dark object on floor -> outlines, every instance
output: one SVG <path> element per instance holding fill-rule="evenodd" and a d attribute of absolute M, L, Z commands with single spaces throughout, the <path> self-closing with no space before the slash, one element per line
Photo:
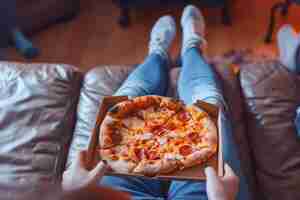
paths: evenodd
<path fill-rule="evenodd" d="M 287 16 L 289 9 L 289 7 L 293 4 L 295 4 L 300 5 L 300 0 L 286 0 L 283 2 L 279 2 L 274 5 L 271 9 L 270 22 L 268 28 L 267 33 L 265 37 L 265 41 L 266 43 L 270 43 L 272 41 L 272 37 L 274 32 L 276 21 L 276 14 L 279 9 L 280 11 L 282 16 Z"/>
<path fill-rule="evenodd" d="M 0 25 L 1 35 L 2 41 L 0 41 L 0 47 L 7 47 L 9 43 L 16 47 L 19 53 L 20 53 L 26 58 L 30 59 L 39 55 L 39 51 L 24 34 L 32 34 L 54 23 L 68 21 L 72 19 L 79 12 L 80 6 L 80 0 L 32 0 L 28 2 L 27 0 L 4 0 L 0 8 L 0 15 L 2 22 L 2 24 L 0 19 Z"/>
<path fill-rule="evenodd" d="M 24 34 L 32 34 L 43 29 L 44 28 L 52 24 L 59 22 L 63 22 L 68 21 L 78 14 L 80 10 L 80 0 L 33 0 L 27 1 L 29 0 L 16 0 L 17 25 Z M 6 0 L 9 1 L 11 0 Z"/>
<path fill-rule="evenodd" d="M 13 44 L 20 54 L 22 54 L 25 58 L 30 59 L 37 57 L 39 54 L 39 49 L 33 46 L 32 42 L 28 39 L 26 37 L 22 32 L 17 29 L 16 29 L 11 32 L 11 39 Z"/>
<path fill-rule="evenodd" d="M 137 7 L 158 6 L 170 4 L 179 3 L 184 4 L 193 3 L 192 1 L 182 0 L 167 0 L 163 1 L 159 0 L 146 1 L 142 0 L 114 0 L 114 2 L 116 2 L 120 8 L 120 15 L 118 19 L 118 23 L 123 27 L 127 27 L 129 26 L 131 21 L 130 14 L 130 10 L 136 7 Z M 204 6 L 213 7 L 218 7 L 222 9 L 222 20 L 223 24 L 227 25 L 231 25 L 232 21 L 230 14 L 230 0 L 201 0 L 200 4 Z"/>

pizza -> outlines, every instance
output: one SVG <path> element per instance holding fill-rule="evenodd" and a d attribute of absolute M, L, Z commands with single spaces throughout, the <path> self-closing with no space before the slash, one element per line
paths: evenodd
<path fill-rule="evenodd" d="M 218 145 L 218 137 L 216 125 L 207 113 L 195 105 L 186 106 L 180 101 L 171 98 L 158 96 L 141 96 L 120 103 L 112 107 L 107 113 L 100 127 L 99 140 L 99 153 L 102 160 L 105 160 L 114 172 L 123 173 L 130 173 L 151 176 L 166 174 L 198 165 L 207 162 L 210 158 L 216 154 Z"/>

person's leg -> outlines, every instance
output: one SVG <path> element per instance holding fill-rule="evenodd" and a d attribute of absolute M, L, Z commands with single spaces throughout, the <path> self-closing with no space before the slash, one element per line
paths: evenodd
<path fill-rule="evenodd" d="M 152 180 L 140 178 L 130 177 L 128 177 L 104 176 L 101 181 L 101 185 L 107 186 L 116 189 L 130 194 L 133 200 L 157 200 L 164 199 L 163 193 L 161 187 L 162 182 L 158 180 Z"/>
<path fill-rule="evenodd" d="M 119 96 L 125 95 L 133 97 L 153 94 L 158 95 L 165 95 L 167 89 L 168 79 L 168 67 L 169 61 L 168 50 L 171 44 L 174 39 L 176 32 L 176 26 L 175 22 L 173 18 L 169 16 L 166 16 L 159 19 L 154 26 L 151 32 L 149 47 L 149 54 L 144 63 L 140 65 L 131 73 L 127 79 L 119 89 L 114 95 Z"/>
<path fill-rule="evenodd" d="M 180 98 L 187 104 L 192 104 L 198 100 L 202 100 L 224 108 L 225 103 L 216 74 L 209 64 L 204 60 L 198 48 L 201 44 L 204 30 L 204 20 L 200 12 L 195 8 L 189 8 L 184 12 L 183 16 L 187 15 L 186 21 L 182 20 L 182 25 L 187 38 L 184 39 L 182 54 L 183 65 L 181 71 L 178 84 L 178 90 Z M 236 146 L 233 140 L 231 124 L 227 116 L 221 116 L 221 117 L 225 125 L 222 138 L 223 142 L 223 155 L 225 162 L 231 166 L 240 178 L 240 190 L 237 199 L 246 200 L 250 198 L 247 184 L 245 178 L 242 173 L 241 168 L 240 161 L 237 154 Z M 170 194 L 173 199 L 184 199 L 181 194 L 185 194 L 185 196 L 192 196 L 187 199 L 202 199 L 206 199 L 206 198 L 203 192 L 205 189 L 205 183 L 194 183 L 188 182 L 184 183 L 172 182 L 170 189 Z M 194 33 L 188 36 L 189 31 Z M 179 194 L 177 197 L 171 194 Z M 175 191 L 179 188 L 179 192 Z"/>
<path fill-rule="evenodd" d="M 168 61 L 159 54 L 151 54 L 147 56 L 144 62 L 135 69 L 128 77 L 114 95 L 115 96 L 128 96 L 133 97 L 149 95 L 159 95 L 163 96 L 166 92 L 168 84 Z"/>
<path fill-rule="evenodd" d="M 117 96 L 127 96 L 134 97 L 148 95 L 165 95 L 167 89 L 168 77 L 168 50 L 171 43 L 175 36 L 175 23 L 173 19 L 167 16 L 168 17 L 162 17 L 155 25 L 151 33 L 151 36 L 149 48 L 149 54 L 144 63 L 140 65 L 131 73 L 127 79 L 114 95 Z M 156 199 L 163 199 L 163 195 L 161 187 L 162 182 L 161 181 L 139 178 L 106 176 L 101 180 L 101 184 L 107 186 L 115 188 L 119 190 L 127 192 L 131 194 L 133 199 L 137 200 Z"/>
<path fill-rule="evenodd" d="M 219 85 L 219 81 L 214 71 L 211 67 L 203 58 L 198 48 L 194 47 L 188 49 L 182 57 L 183 64 L 179 78 L 178 85 L 178 91 L 180 99 L 184 101 L 187 104 L 193 104 L 198 100 L 202 100 L 214 104 L 221 104 L 218 106 L 224 105 L 224 102 L 221 90 Z"/>
<path fill-rule="evenodd" d="M 206 183 L 204 182 L 181 181 L 180 181 L 172 181 L 172 183 L 171 183 L 168 195 L 168 199 L 171 200 L 207 200 L 206 185 Z"/>

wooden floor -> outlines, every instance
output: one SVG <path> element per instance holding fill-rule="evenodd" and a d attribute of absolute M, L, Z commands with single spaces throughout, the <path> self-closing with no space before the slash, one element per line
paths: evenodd
<path fill-rule="evenodd" d="M 41 49 L 42 53 L 38 58 L 26 61 L 11 48 L 8 52 L 9 60 L 13 61 L 36 62 L 49 62 L 73 64 L 79 67 L 83 70 L 87 70 L 98 65 L 107 64 L 127 64 L 138 63 L 142 61 L 147 52 L 147 48 L 149 33 L 154 22 L 161 16 L 166 14 L 170 14 L 176 17 L 178 28 L 178 34 L 170 53 L 174 58 L 179 53 L 181 45 L 181 32 L 179 24 L 180 17 L 182 10 L 180 6 L 169 8 L 152 9 L 135 11 L 132 26 L 127 29 L 120 28 L 116 22 L 119 11 L 116 6 L 111 3 L 111 0 L 83 0 L 83 4 L 81 14 L 73 21 L 63 24 L 54 25 L 33 36 L 33 40 Z M 221 22 L 219 9 L 202 8 L 207 21 L 207 37 L 209 44 L 207 52 L 210 56 L 222 53 L 229 50 L 236 49 L 256 48 L 271 49 L 276 53 L 276 43 L 265 46 L 263 40 L 269 18 L 269 10 L 275 1 L 271 0 L 253 0 L 249 1 L 241 0 L 236 0 L 232 8 L 233 26 L 224 26 Z M 300 25 L 300 7 L 293 6 L 290 10 L 289 18 L 279 18 L 277 28 L 284 23 L 291 23 L 299 29 Z"/>

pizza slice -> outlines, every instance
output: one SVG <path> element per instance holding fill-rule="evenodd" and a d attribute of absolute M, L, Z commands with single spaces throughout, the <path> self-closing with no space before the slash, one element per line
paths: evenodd
<path fill-rule="evenodd" d="M 201 109 L 195 106 L 187 106 L 175 115 L 164 125 L 165 129 L 164 134 L 162 138 L 167 138 L 168 143 L 165 148 L 166 154 L 167 157 L 174 160 L 178 160 L 180 168 L 186 168 L 198 164 L 207 160 L 212 155 L 217 151 L 217 129 L 215 125 L 209 117 L 207 113 Z"/>
<path fill-rule="evenodd" d="M 183 106 L 182 102 L 174 100 L 170 98 L 157 98 L 160 100 L 157 100 L 157 104 L 153 104 L 146 109 L 138 111 L 138 115 L 146 121 L 146 125 L 145 129 L 149 131 L 153 131 L 160 128 L 163 125 L 173 116 L 180 110 L 184 107 Z"/>

